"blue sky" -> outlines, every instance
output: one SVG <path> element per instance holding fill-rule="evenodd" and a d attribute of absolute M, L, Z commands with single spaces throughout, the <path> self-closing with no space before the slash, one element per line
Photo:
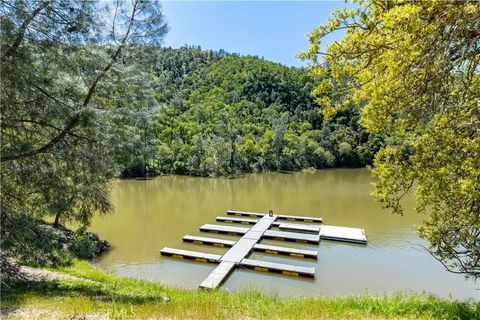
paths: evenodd
<path fill-rule="evenodd" d="M 170 28 L 163 46 L 177 48 L 186 44 L 191 45 L 199 45 L 204 49 L 223 49 L 229 52 L 235 52 L 244 55 L 254 55 L 290 66 L 301 66 L 306 64 L 293 56 L 308 48 L 309 44 L 306 35 L 321 23 L 325 23 L 334 8 L 340 9 L 348 5 L 341 1 L 258 1 L 164 1 L 163 10 Z M 326 39 L 325 43 L 338 39 L 343 35 L 339 33 L 333 35 Z"/>

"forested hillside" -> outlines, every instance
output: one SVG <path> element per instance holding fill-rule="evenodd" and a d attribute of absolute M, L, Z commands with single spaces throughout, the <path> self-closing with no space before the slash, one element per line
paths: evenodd
<path fill-rule="evenodd" d="M 143 175 L 146 162 L 150 172 L 201 175 L 224 175 L 242 172 L 255 172 L 279 170 L 296 170 L 304 168 L 351 167 L 363 166 L 370 163 L 381 142 L 379 138 L 370 138 L 357 123 L 358 110 L 352 106 L 344 109 L 331 120 L 326 121 L 311 97 L 310 92 L 315 84 L 304 69 L 287 67 L 255 57 L 244 57 L 223 52 L 204 51 L 195 47 L 177 49 L 163 48 L 145 48 L 131 47 L 123 62 L 149 72 L 153 79 L 149 84 L 154 95 L 158 106 L 146 116 L 138 133 L 136 155 L 127 166 L 129 170 L 124 171 L 124 176 Z"/>

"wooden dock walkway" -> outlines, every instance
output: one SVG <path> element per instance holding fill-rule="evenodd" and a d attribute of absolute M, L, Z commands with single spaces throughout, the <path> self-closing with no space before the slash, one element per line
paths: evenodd
<path fill-rule="evenodd" d="M 229 250 L 220 258 L 221 264 L 216 268 L 212 272 L 200 285 L 201 288 L 214 289 L 223 282 L 230 273 L 234 265 L 239 263 L 249 255 L 255 245 L 261 238 L 264 232 L 268 230 L 277 217 L 275 215 L 271 216 L 265 215 L 251 228 L 240 228 L 248 230 L 242 238 L 237 241 L 233 247 Z"/>

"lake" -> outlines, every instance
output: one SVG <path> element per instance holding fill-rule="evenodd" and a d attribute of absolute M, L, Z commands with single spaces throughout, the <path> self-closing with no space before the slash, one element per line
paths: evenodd
<path fill-rule="evenodd" d="M 159 250 L 166 246 L 175 248 L 220 254 L 229 249 L 181 242 L 185 234 L 230 239 L 239 239 L 234 236 L 200 233 L 197 228 L 206 223 L 215 223 L 215 216 L 224 215 L 227 209 L 258 212 L 266 212 L 272 208 L 274 213 L 323 217 L 324 224 L 364 228 L 368 239 L 368 245 L 351 244 L 322 240 L 319 246 L 279 241 L 261 241 L 266 244 L 319 250 L 318 261 L 257 253 L 250 255 L 254 259 L 312 267 L 316 268 L 316 276 L 313 280 L 239 269 L 232 274 L 222 286 L 228 290 L 256 289 L 285 296 L 316 295 L 346 295 L 364 293 L 384 293 L 403 291 L 434 294 L 438 296 L 463 299 L 480 297 L 479 284 L 465 280 L 463 276 L 445 272 L 444 267 L 421 248 L 427 244 L 415 234 L 415 226 L 422 222 L 423 217 L 413 211 L 414 202 L 410 197 L 404 203 L 406 209 L 404 216 L 394 215 L 384 210 L 370 196 L 372 177 L 367 169 L 336 169 L 289 173 L 273 173 L 251 174 L 235 179 L 223 178 L 207 178 L 171 175 L 147 180 L 119 180 L 114 182 L 111 199 L 115 207 L 114 214 L 96 217 L 90 229 L 112 243 L 112 249 L 95 261 L 102 268 L 116 275 L 146 279 L 171 286 L 195 289 L 216 265 L 169 258 L 160 256 Z"/>

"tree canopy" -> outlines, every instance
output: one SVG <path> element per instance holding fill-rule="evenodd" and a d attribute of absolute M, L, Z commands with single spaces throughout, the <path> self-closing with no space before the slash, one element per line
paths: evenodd
<path fill-rule="evenodd" d="M 387 207 L 402 214 L 401 199 L 412 190 L 415 194 L 418 212 L 426 213 L 426 219 L 418 230 L 420 235 L 429 240 L 429 251 L 451 271 L 475 278 L 480 277 L 480 76 L 479 71 L 480 49 L 480 4 L 475 1 L 373 1 L 358 1 L 357 8 L 335 11 L 327 24 L 321 25 L 309 35 L 311 47 L 300 56 L 311 61 L 310 73 L 321 81 L 312 92 L 326 117 L 331 117 L 343 107 L 352 103 L 360 107 L 360 123 L 371 133 L 384 134 L 386 145 L 375 156 L 373 173 L 376 178 L 374 196 Z M 329 45 L 325 52 L 321 52 L 321 40 L 325 35 L 343 29 L 346 35 L 339 41 Z"/>
<path fill-rule="evenodd" d="M 305 69 L 289 67 L 254 57 L 245 57 L 224 52 L 204 51 L 194 47 L 185 47 L 180 49 L 136 48 L 132 51 L 132 57 L 142 50 L 145 64 L 136 66 L 142 70 L 152 68 L 159 85 L 155 96 L 164 105 L 145 122 L 144 136 L 139 138 L 137 159 L 124 174 L 133 174 L 135 168 L 142 168 L 145 157 L 150 167 L 164 173 L 170 173 L 214 176 L 248 172 L 257 172 L 281 170 L 297 170 L 305 168 L 358 167 L 371 163 L 374 154 L 382 143 L 380 136 L 369 135 L 357 124 L 358 110 L 352 105 L 347 106 L 335 117 L 326 121 L 309 94 L 315 84 Z M 144 141 L 146 158 L 142 153 Z"/>
<path fill-rule="evenodd" d="M 48 252 L 49 248 L 42 246 L 49 241 L 42 240 L 35 221 L 50 216 L 55 217 L 55 225 L 69 220 L 86 226 L 95 212 L 110 212 L 111 206 L 108 198 L 109 180 L 116 175 L 130 146 L 129 132 L 135 118 L 134 113 L 147 105 L 146 100 L 136 91 L 137 98 L 129 100 L 124 97 L 132 97 L 136 82 L 131 79 L 148 77 L 147 72 L 132 73 L 120 63 L 122 52 L 127 46 L 137 43 L 154 46 L 158 44 L 167 30 L 158 2 L 141 0 L 108 2 L 80 1 L 1 1 L 1 68 L 2 86 L 1 101 L 1 225 L 2 271 L 10 257 L 21 258 L 32 256 L 33 252 Z M 130 90 L 122 93 L 124 98 L 112 105 L 109 98 L 116 88 L 126 81 L 130 81 Z"/>

